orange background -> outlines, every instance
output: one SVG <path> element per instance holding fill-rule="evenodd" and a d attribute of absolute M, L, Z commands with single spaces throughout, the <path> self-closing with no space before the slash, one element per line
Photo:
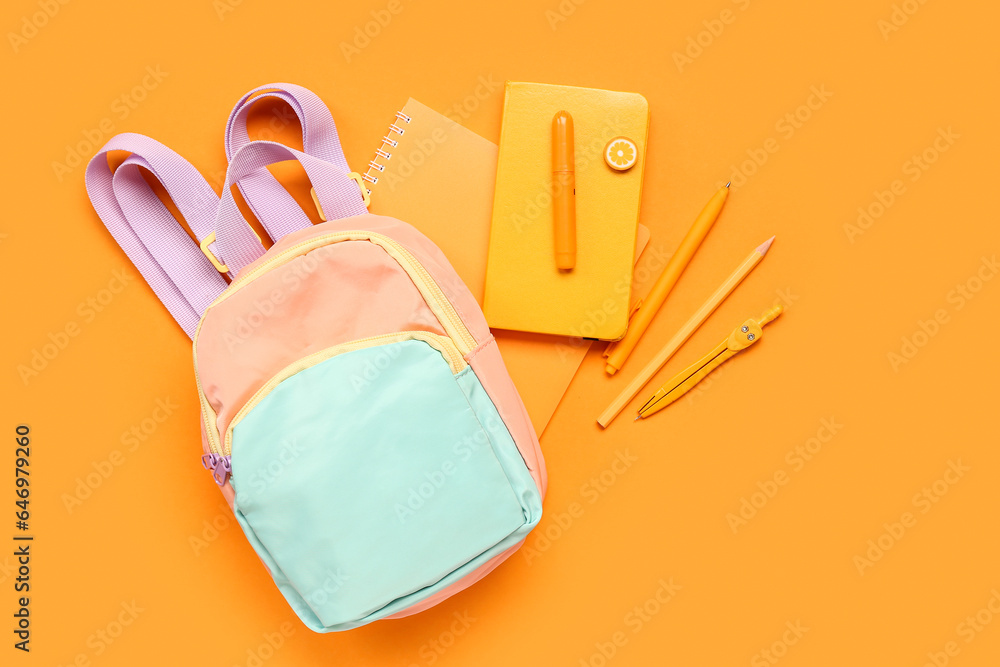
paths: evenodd
<path fill-rule="evenodd" d="M 0 541 L 13 545 L 13 431 L 22 421 L 32 427 L 33 639 L 30 657 L 12 649 L 12 546 L 0 548 L 0 631 L 4 664 L 183 665 L 294 665 L 559 665 L 763 664 L 802 665 L 923 665 L 931 658 L 966 667 L 1000 662 L 1000 619 L 967 625 L 999 589 L 996 329 L 1000 280 L 975 282 L 1000 245 L 991 194 L 998 148 L 997 3 L 902 2 L 892 32 L 893 0 L 818 3 L 729 0 L 659 3 L 516 0 L 497 4 L 399 0 L 401 10 L 348 62 L 341 49 L 389 2 L 315 3 L 288 1 L 68 2 L 34 32 L 24 26 L 46 1 L 4 2 L 6 111 L 0 258 L 4 296 L 4 449 Z M 369 160 L 394 111 L 411 95 L 495 142 L 499 135 L 503 79 L 569 84 L 642 92 L 652 108 L 642 221 L 652 229 L 651 249 L 670 254 L 716 186 L 742 170 L 722 217 L 622 374 L 607 379 L 595 345 L 541 441 L 552 478 L 542 523 L 521 553 L 471 589 L 422 614 L 334 635 L 314 635 L 298 623 L 226 511 L 217 489 L 202 468 L 190 343 L 131 267 L 88 204 L 81 163 L 59 179 L 53 168 L 80 141 L 83 164 L 98 149 L 85 141 L 103 126 L 153 135 L 191 160 L 217 186 L 222 181 L 224 120 L 239 95 L 261 83 L 290 80 L 316 90 L 334 112 L 349 162 L 357 169 Z M 661 382 L 721 340 L 739 322 L 783 298 L 788 308 L 762 342 L 701 386 L 702 392 L 637 425 L 626 414 L 602 433 L 594 421 L 598 413 L 748 251 L 773 233 L 779 237 L 765 261 L 657 377 Z M 70 322 L 81 329 L 37 376 L 23 382 L 17 370 Z M 853 243 L 845 229 L 898 179 L 900 194 Z M 70 513 L 64 497 L 112 456 L 120 464 Z M 135 278 L 97 314 L 80 308 L 124 268 Z M 174 402 L 173 412 L 130 451 L 122 436 L 155 415 L 157 400 Z M 774 493 L 735 534 L 726 518 L 763 486 Z M 148 66 L 168 73 L 132 110 L 115 101 L 141 83 Z M 950 460 L 968 468 L 935 501 L 917 495 L 945 477 Z M 808 462 L 785 456 L 820 434 L 828 440 Z M 880 539 L 889 549 L 861 573 L 857 561 Z M 887 355 L 903 351 L 905 338 L 923 345 L 896 369 Z M 675 64 L 690 38 L 705 44 L 689 64 Z M 661 579 L 682 588 L 667 603 L 654 602 Z M 133 601 L 142 611 L 119 635 L 116 622 Z M 949 127 L 957 137 L 935 157 L 934 138 Z M 806 111 L 813 85 L 833 95 Z M 937 159 L 922 172 L 908 160 L 925 152 Z M 762 166 L 740 165 L 775 144 Z M 648 603 L 655 612 L 641 620 L 632 609 Z M 612 463 L 625 452 L 634 459 L 628 469 Z M 799 110 L 798 128 L 780 121 Z M 842 425 L 831 439 L 824 418 Z M 476 100 L 481 81 L 497 84 Z M 97 632 L 118 634 L 108 645 Z"/>

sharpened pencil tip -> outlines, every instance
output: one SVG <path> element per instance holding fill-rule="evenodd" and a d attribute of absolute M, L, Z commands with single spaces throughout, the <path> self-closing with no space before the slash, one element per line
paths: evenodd
<path fill-rule="evenodd" d="M 729 183 L 728 181 L 725 187 L 728 188 L 729 188 L 731 184 L 731 180 Z"/>
<path fill-rule="evenodd" d="M 638 416 L 632 421 L 638 421 L 640 420 L 640 416 Z"/>
<path fill-rule="evenodd" d="M 759 254 L 764 255 L 767 253 L 775 238 L 775 236 L 773 236 L 763 243 L 756 249 Z"/>

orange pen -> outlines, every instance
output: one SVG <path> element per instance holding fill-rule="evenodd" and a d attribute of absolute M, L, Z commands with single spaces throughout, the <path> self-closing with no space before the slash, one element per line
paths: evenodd
<path fill-rule="evenodd" d="M 553 211 L 556 266 L 562 270 L 573 270 L 576 262 L 575 168 L 574 133 L 572 116 L 565 110 L 556 113 L 553 119 L 552 128 L 553 192 Z"/>

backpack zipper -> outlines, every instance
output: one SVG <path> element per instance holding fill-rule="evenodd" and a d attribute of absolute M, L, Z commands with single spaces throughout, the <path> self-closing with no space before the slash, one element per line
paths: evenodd
<path fill-rule="evenodd" d="M 382 247 L 401 265 L 406 273 L 413 279 L 422 295 L 440 319 L 447 333 L 461 343 L 460 349 L 463 354 L 467 354 L 478 345 L 451 303 L 429 273 L 406 248 L 394 240 L 380 233 L 360 230 L 324 234 L 299 243 L 290 247 L 234 280 L 229 286 L 206 310 L 216 305 L 236 292 L 259 275 L 272 269 L 278 264 L 283 264 L 297 256 L 323 246 L 345 241 L 368 240 Z M 391 247 L 395 252 L 388 252 Z"/>
<path fill-rule="evenodd" d="M 429 273 L 406 248 L 394 240 L 380 233 L 360 230 L 324 234 L 291 246 L 234 280 L 225 291 L 208 306 L 198 323 L 193 340 L 193 350 L 197 350 L 197 343 L 204 317 L 210 309 L 236 292 L 259 275 L 317 248 L 343 241 L 367 240 L 380 246 L 397 261 L 414 282 L 423 297 L 440 321 L 451 338 L 459 356 L 463 358 L 477 346 L 476 341 L 451 303 Z M 223 446 L 218 441 L 219 434 L 215 421 L 217 416 L 208 401 L 201 385 L 196 352 L 194 358 L 195 377 L 209 449 L 213 453 L 223 456 Z M 390 337 L 397 334 L 384 334 Z"/>

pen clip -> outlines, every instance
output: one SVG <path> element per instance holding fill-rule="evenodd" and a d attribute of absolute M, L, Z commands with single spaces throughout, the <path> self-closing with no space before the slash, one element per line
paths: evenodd
<path fill-rule="evenodd" d="M 633 318 L 640 308 L 644 301 L 640 298 L 633 304 L 627 317 L 627 324 L 630 325 Z M 603 357 L 608 358 L 613 352 L 619 341 L 613 341 L 608 344 L 603 352 Z"/>
<path fill-rule="evenodd" d="M 641 306 L 644 302 L 644 300 L 640 298 L 632 306 L 628 315 L 628 321 L 630 322 Z"/>

